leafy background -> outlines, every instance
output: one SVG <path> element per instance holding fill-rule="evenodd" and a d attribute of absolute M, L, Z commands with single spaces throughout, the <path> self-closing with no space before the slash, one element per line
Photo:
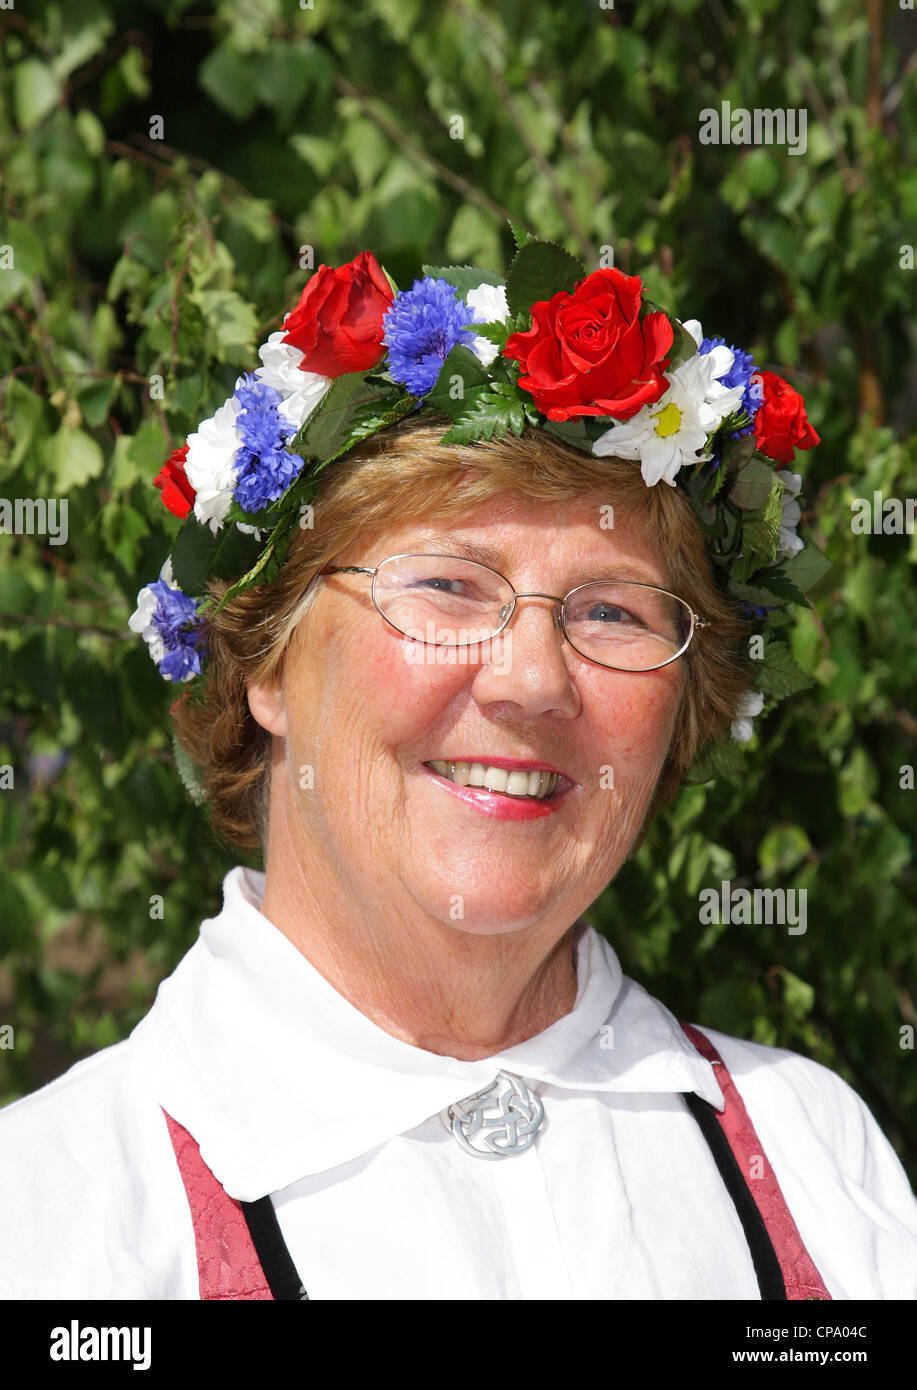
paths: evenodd
<path fill-rule="evenodd" d="M 15 1025 L 15 1048 L 0 1051 L 0 1101 L 27 1093 L 130 1031 L 220 898 L 221 875 L 244 857 L 211 843 L 204 813 L 187 799 L 174 764 L 167 707 L 175 697 L 126 625 L 140 587 L 157 575 L 178 527 L 150 483 L 166 455 L 225 398 L 305 284 L 301 247 L 314 247 L 315 263 L 341 264 L 368 245 L 405 288 L 423 263 L 474 262 L 503 272 L 512 249 L 508 216 L 597 265 L 602 247 L 613 246 L 616 266 L 643 276 L 652 298 L 747 349 L 802 390 L 823 445 L 800 458 L 812 537 L 835 564 L 791 622 L 792 650 L 816 681 L 760 724 L 739 778 L 689 787 L 589 913 L 635 976 L 682 1017 L 803 1053 L 835 1069 L 860 1092 L 917 1180 L 917 1052 L 901 1043 L 915 1017 L 916 794 L 900 771 L 917 762 L 917 535 L 853 535 L 851 499 L 917 495 L 917 278 L 900 251 L 917 240 L 917 14 L 874 1 L 648 0 L 614 7 L 491 0 L 315 0 L 311 9 L 286 0 L 72 0 L 0 10 L 0 244 L 14 247 L 14 266 L 0 270 L 0 494 L 69 498 L 69 543 L 9 534 L 0 541 L 0 762 L 14 768 L 15 785 L 0 794 L 0 1022 Z M 808 930 L 698 923 L 698 891 L 722 882 L 808 890 Z M 734 107 L 806 108 L 808 150 L 700 144 L 699 112 L 727 98 Z"/>

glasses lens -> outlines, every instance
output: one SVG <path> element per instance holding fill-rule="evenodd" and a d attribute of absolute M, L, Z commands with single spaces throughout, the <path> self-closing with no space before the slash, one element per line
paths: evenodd
<path fill-rule="evenodd" d="M 384 617 L 405 635 L 432 645 L 463 646 L 488 641 L 499 629 L 503 620 L 503 608 L 513 600 L 512 588 L 494 572 L 475 562 L 456 557 L 436 555 L 410 555 L 389 558 L 377 568 L 374 584 L 374 598 Z"/>
<path fill-rule="evenodd" d="M 580 587 L 568 598 L 564 612 L 565 624 L 570 641 L 582 655 L 618 670 L 649 670 L 670 660 L 684 648 L 691 634 L 691 610 L 683 600 L 653 587 L 636 583 L 597 582 Z"/>

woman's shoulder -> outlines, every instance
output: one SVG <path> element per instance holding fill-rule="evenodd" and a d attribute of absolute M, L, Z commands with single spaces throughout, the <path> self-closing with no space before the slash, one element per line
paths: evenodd
<path fill-rule="evenodd" d="M 801 1158 L 804 1153 L 829 1155 L 843 1177 L 863 1189 L 885 1192 L 906 1215 L 917 1233 L 917 1205 L 902 1164 L 868 1105 L 854 1087 L 830 1067 L 788 1049 L 741 1039 L 697 1024 L 713 1044 L 731 1076 L 764 1146 Z"/>
<path fill-rule="evenodd" d="M 128 1041 L 104 1049 L 74 1065 L 60 1077 L 0 1110 L 0 1146 L 4 1174 L 0 1190 L 0 1298 L 62 1298 L 74 1289 L 80 1297 L 160 1298 L 163 1279 L 178 1288 L 184 1281 L 174 1242 L 166 1238 L 167 1227 L 190 1227 L 187 1204 L 163 1112 L 135 1075 Z M 129 1247 L 138 1237 L 147 1243 L 148 1261 L 129 1256 Z M 144 1275 L 156 1274 L 156 1292 L 144 1286 Z M 131 1232 L 129 1241 L 122 1242 L 119 1233 Z"/>

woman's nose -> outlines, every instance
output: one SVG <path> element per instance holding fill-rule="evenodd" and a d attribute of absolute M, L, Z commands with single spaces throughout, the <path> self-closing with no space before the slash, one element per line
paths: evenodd
<path fill-rule="evenodd" d="M 556 696 L 561 693 L 560 687 L 570 687 L 570 676 L 563 650 L 566 640 L 561 619 L 560 600 L 547 593 L 518 594 L 515 608 L 500 635 L 507 638 L 506 651 L 501 667 L 501 674 L 511 678 L 514 670 L 525 673 L 537 667 L 539 671 L 538 685 L 543 694 L 549 689 Z M 542 600 L 531 605 L 533 611 L 528 614 L 518 599 Z M 548 622 L 548 602 L 552 605 Z"/>

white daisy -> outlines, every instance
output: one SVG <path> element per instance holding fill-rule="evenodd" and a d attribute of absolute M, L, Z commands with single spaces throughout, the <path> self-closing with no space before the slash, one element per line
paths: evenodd
<path fill-rule="evenodd" d="M 804 543 L 798 536 L 795 529 L 801 517 L 801 507 L 795 496 L 800 492 L 803 476 L 789 472 L 785 469 L 781 469 L 778 475 L 785 489 L 782 499 L 782 515 L 779 527 L 778 549 L 777 553 L 780 558 L 789 558 L 804 548 Z"/>
<path fill-rule="evenodd" d="M 707 439 L 724 417 L 736 409 L 742 395 L 743 387 L 726 388 L 716 379 L 729 371 L 735 356 L 729 348 L 718 347 L 705 354 L 696 353 L 672 371 L 664 374 L 670 387 L 658 401 L 645 406 L 630 420 L 614 425 L 592 444 L 592 454 L 640 460 L 642 475 L 647 486 L 655 486 L 661 479 L 674 487 L 676 474 L 683 465 L 696 463 L 712 457 L 706 449 Z M 698 342 L 699 324 L 691 320 L 686 326 Z"/>
<path fill-rule="evenodd" d="M 332 379 L 323 375 L 305 370 L 300 366 L 305 356 L 301 350 L 283 341 L 283 329 L 270 334 L 268 339 L 258 350 L 263 366 L 255 369 L 254 376 L 278 391 L 282 399 L 278 408 L 281 415 L 298 430 L 330 388 Z"/>
<path fill-rule="evenodd" d="M 735 361 L 734 351 L 721 343 L 705 354 L 698 353 L 696 357 L 706 376 L 705 401 L 718 411 L 719 418 L 717 423 L 728 415 L 739 409 L 745 389 L 742 384 L 731 387 L 724 386 L 721 379 L 731 371 Z M 688 320 L 681 325 L 691 334 L 700 349 L 704 336 L 699 320 Z"/>
<path fill-rule="evenodd" d="M 741 695 L 736 713 L 738 717 L 731 723 L 731 734 L 733 739 L 740 743 L 745 743 L 752 737 L 753 731 L 752 719 L 760 714 L 763 708 L 764 698 L 760 692 L 749 691 Z"/>
<path fill-rule="evenodd" d="M 593 454 L 600 457 L 611 455 L 640 461 L 642 475 L 647 486 L 655 486 L 661 479 L 674 486 L 676 474 L 683 464 L 696 462 L 710 455 L 697 453 L 704 448 L 710 428 L 710 407 L 692 389 L 692 383 L 681 378 L 677 371 L 666 375 L 670 387 L 659 401 L 644 407 L 628 421 L 616 424 L 602 434 L 592 445 Z"/>
<path fill-rule="evenodd" d="M 509 314 L 505 286 L 482 283 L 464 295 L 465 301 L 475 314 L 477 322 L 487 323 L 494 322 L 504 323 Z M 497 345 L 476 334 L 470 347 L 485 367 L 489 366 L 498 353 Z"/>
<path fill-rule="evenodd" d="M 233 499 L 233 494 L 238 478 L 234 460 L 241 442 L 235 427 L 235 421 L 242 407 L 238 399 L 231 395 L 213 416 L 201 424 L 196 432 L 188 436 L 188 452 L 185 464 L 185 474 L 195 491 L 194 514 L 203 524 L 209 524 L 213 535 L 219 530 Z"/>

